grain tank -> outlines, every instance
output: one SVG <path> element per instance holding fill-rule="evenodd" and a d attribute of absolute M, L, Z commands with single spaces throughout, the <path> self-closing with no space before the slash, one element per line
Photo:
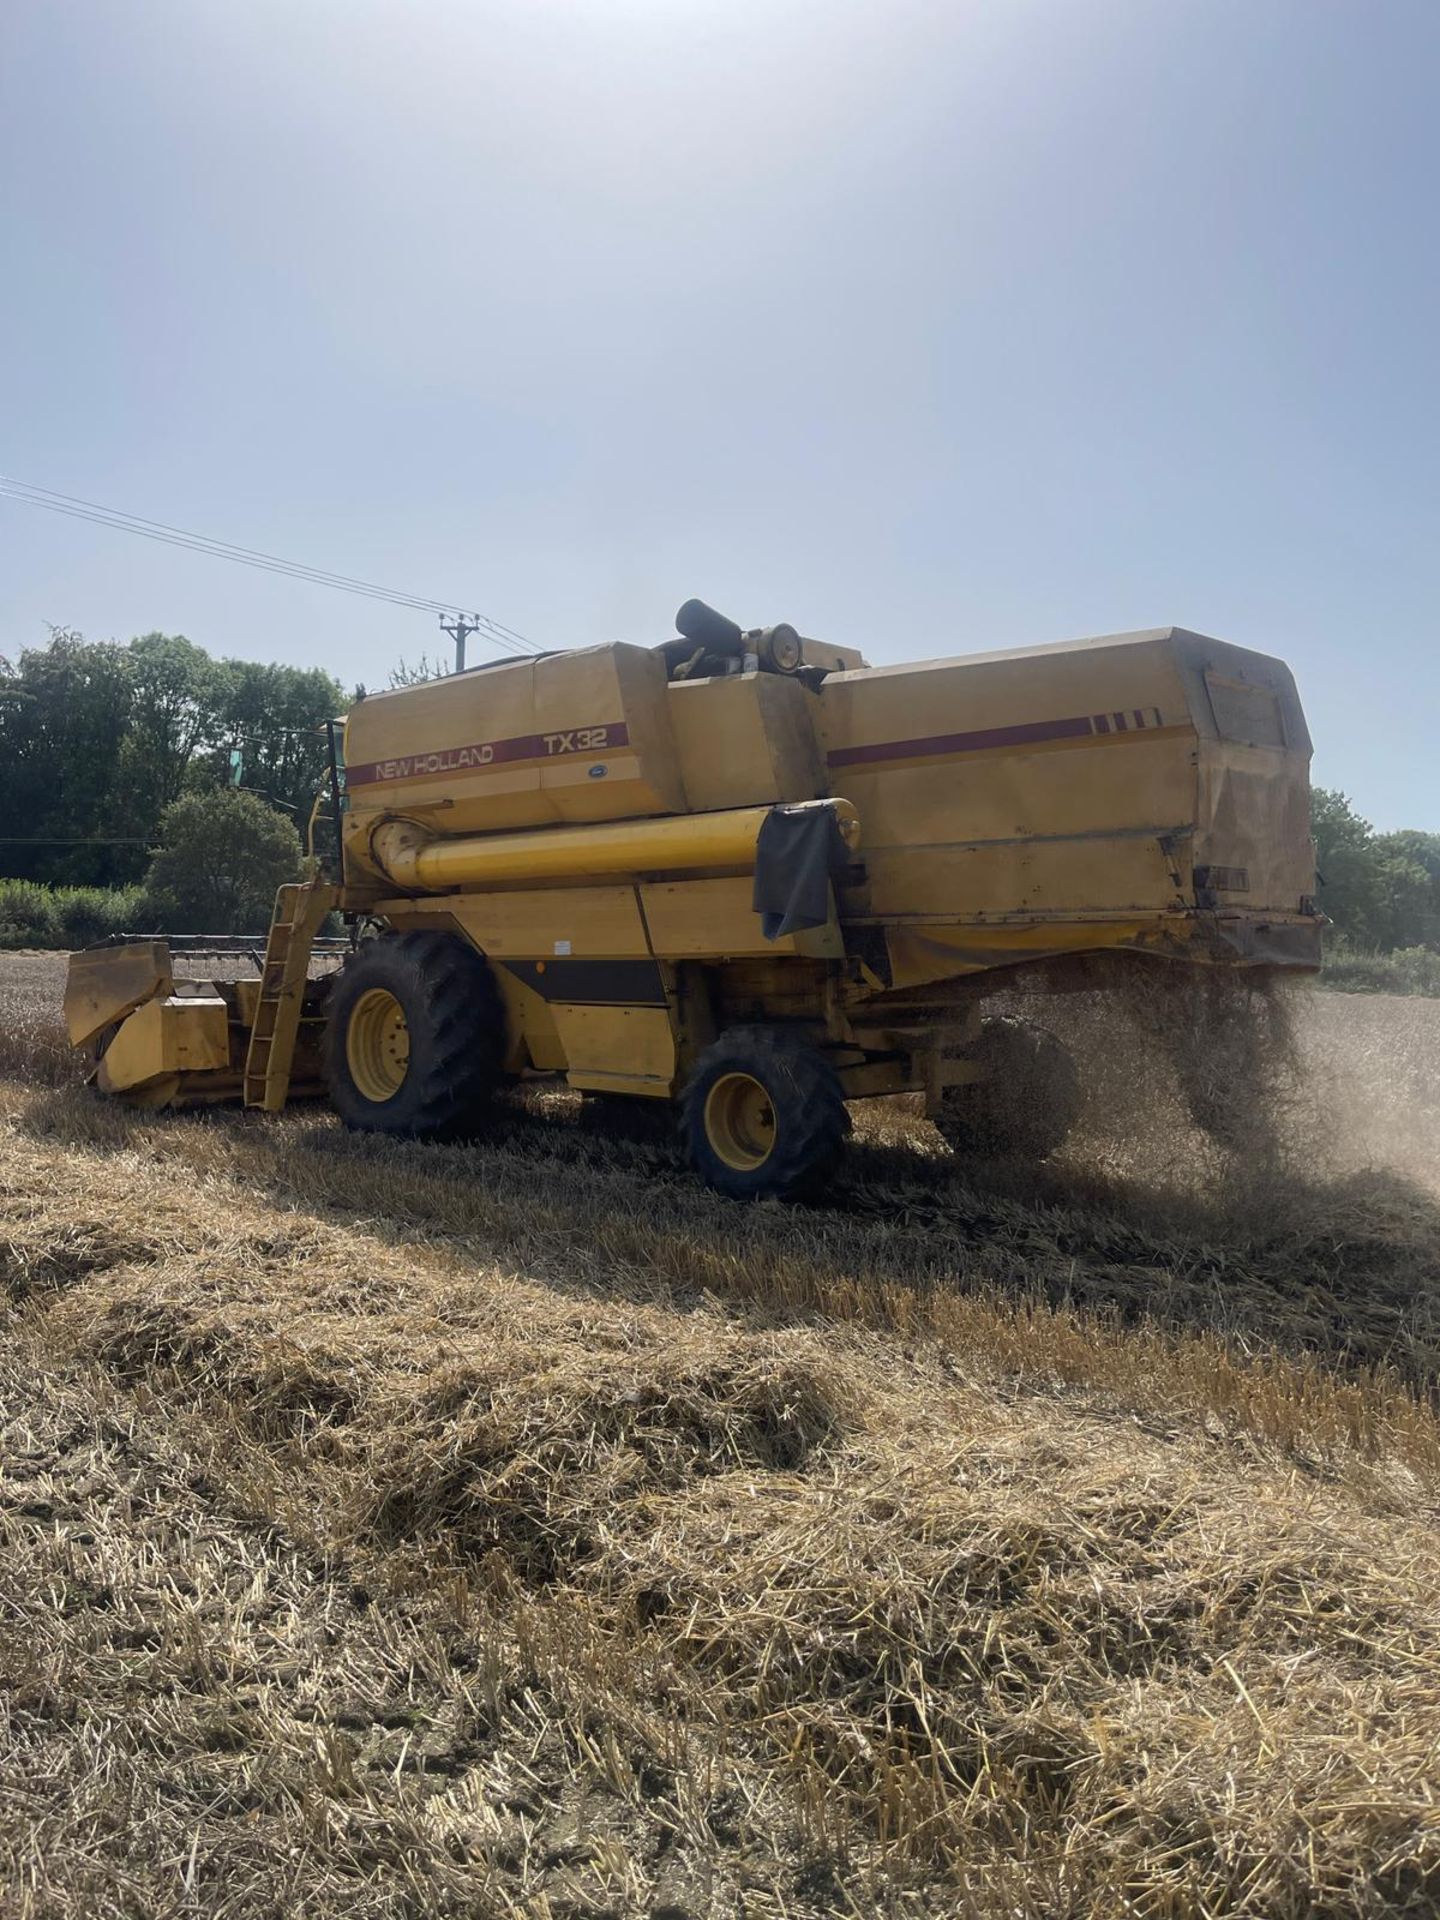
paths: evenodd
<path fill-rule="evenodd" d="M 628 1104 L 672 1102 L 690 1159 L 711 1183 L 734 1196 L 788 1195 L 824 1177 L 845 1134 L 848 1099 L 917 1090 L 956 1149 L 1042 1157 L 1062 1143 L 1080 1096 L 1074 1063 L 1046 1027 L 988 1014 L 986 1003 L 1017 978 L 1042 991 L 1238 974 L 1259 981 L 1319 964 L 1308 809 L 1309 738 L 1290 672 L 1280 661 L 1176 628 L 881 668 L 784 627 L 745 631 L 693 601 L 677 616 L 678 637 L 655 648 L 618 644 L 502 663 L 362 700 L 347 715 L 336 760 L 337 848 L 324 878 L 282 895 L 257 991 L 227 1010 L 228 1070 L 251 1104 L 273 1108 L 289 1097 L 296 1048 L 319 1050 L 330 1097 L 350 1126 L 427 1137 L 463 1136 L 502 1087 L 527 1074 L 558 1074 L 586 1094 Z M 162 1061 L 131 1045 L 119 1093 L 184 1101 L 197 1082 L 172 1052 Z M 159 977 L 143 1000 L 76 989 L 75 1039 L 178 996 Z M 309 937 L 331 907 L 365 935 L 333 981 L 309 978 Z M 210 1009 L 211 1089 L 218 1085 L 220 1016 Z M 178 1007 L 168 1017 L 176 1033 L 203 1018 Z"/>

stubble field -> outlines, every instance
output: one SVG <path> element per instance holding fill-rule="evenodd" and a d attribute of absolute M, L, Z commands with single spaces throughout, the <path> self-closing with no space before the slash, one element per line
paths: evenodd
<path fill-rule="evenodd" d="M 830 1205 L 736 1208 L 697 1188 L 662 1141 L 615 1140 L 569 1094 L 533 1093 L 466 1149 L 349 1136 L 326 1114 L 136 1116 L 92 1098 L 54 1038 L 59 961 L 0 959 L 0 1270 L 6 1298 L 0 1409 L 0 1912 L 25 1916 L 630 1915 L 1323 1916 L 1433 1913 L 1440 1900 L 1440 1418 L 1440 1003 L 1306 995 L 1297 1017 L 1305 1069 L 1282 1116 L 1283 1152 L 1225 1160 L 1188 1127 L 1141 1030 L 1075 1014 L 1092 1096 L 1079 1137 L 1041 1177 L 962 1168 L 904 1102 L 864 1109 Z"/>

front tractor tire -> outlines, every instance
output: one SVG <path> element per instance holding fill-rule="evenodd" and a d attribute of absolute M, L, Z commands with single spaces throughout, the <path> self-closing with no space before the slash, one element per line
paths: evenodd
<path fill-rule="evenodd" d="M 1081 1093 L 1076 1064 L 1067 1046 L 1048 1030 L 1011 1015 L 986 1020 L 971 1057 L 985 1069 L 985 1078 L 945 1088 L 934 1123 L 954 1153 L 967 1158 L 1005 1158 L 1040 1163 L 1060 1148 L 1079 1114 Z"/>
<path fill-rule="evenodd" d="M 358 1130 L 445 1140 L 463 1136 L 478 1121 L 501 1080 L 504 1029 L 503 1008 L 491 972 L 481 955 L 454 935 L 420 931 L 384 935 L 363 944 L 343 969 L 330 996 L 325 1039 L 325 1069 L 331 1100 L 347 1126 Z"/>
<path fill-rule="evenodd" d="M 703 1179 L 720 1192 L 736 1199 L 795 1198 L 818 1188 L 832 1167 L 850 1124 L 837 1073 L 816 1048 L 785 1029 L 756 1026 L 731 1029 L 701 1055 L 681 1101 L 681 1134 L 691 1162 Z"/>

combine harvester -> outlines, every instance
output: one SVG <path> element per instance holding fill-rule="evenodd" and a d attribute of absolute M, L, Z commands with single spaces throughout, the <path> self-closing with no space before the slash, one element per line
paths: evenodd
<path fill-rule="evenodd" d="M 146 1107 L 236 1101 L 270 1112 L 323 1089 L 350 1127 L 440 1140 L 464 1137 L 500 1087 L 527 1073 L 562 1074 L 573 1088 L 621 1102 L 675 1102 L 689 1159 L 708 1182 L 732 1196 L 792 1195 L 824 1174 L 847 1131 L 847 1100 L 915 1090 L 956 1150 L 1043 1158 L 1062 1142 L 1079 1105 L 1075 1063 L 1047 1029 L 985 1007 L 1022 977 L 1028 990 L 1128 989 L 1139 970 L 1180 983 L 1236 976 L 1260 984 L 1319 965 L 1308 798 L 1309 737 L 1290 671 L 1280 661 L 1175 628 L 883 669 L 782 626 L 748 632 L 693 600 L 676 616 L 680 637 L 652 650 L 623 643 L 502 663 L 362 700 L 330 734 L 334 857 L 314 880 L 280 890 L 258 979 L 209 985 L 175 980 L 164 940 L 139 941 L 73 955 L 64 1004 L 71 1043 L 92 1049 L 100 1089 Z M 337 909 L 357 937 L 339 973 L 312 978 L 316 932 Z M 1207 1044 L 1188 1013 L 1168 1041 L 1197 1119 L 1217 1119 L 1185 1074 Z M 1219 1004 L 1205 992 L 1176 999 L 1190 1009 Z"/>

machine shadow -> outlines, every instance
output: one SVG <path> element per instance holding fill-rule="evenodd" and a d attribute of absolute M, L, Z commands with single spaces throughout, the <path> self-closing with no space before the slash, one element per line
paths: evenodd
<path fill-rule="evenodd" d="M 524 1273 L 527 1282 L 573 1298 L 617 1297 L 688 1309 L 706 1299 L 769 1327 L 841 1319 L 866 1325 L 923 1327 L 948 1296 L 979 1296 L 1000 1311 L 1053 1307 L 1113 1324 L 1218 1335 L 1246 1353 L 1260 1347 L 1339 1370 L 1382 1368 L 1427 1397 L 1440 1377 L 1440 1196 L 1383 1167 L 1321 1179 L 1283 1170 L 1201 1194 L 1177 1194 L 1081 1160 L 1043 1170 L 971 1165 L 901 1144 L 852 1141 L 827 1193 L 800 1205 L 730 1203 L 700 1187 L 667 1136 L 617 1139 L 611 1116 L 562 1103 L 506 1103 L 472 1142 L 445 1146 L 348 1133 L 320 1109 L 277 1126 L 253 1115 L 135 1115 L 76 1089 L 35 1095 L 19 1121 L 30 1136 L 102 1153 L 146 1149 L 185 1156 L 198 1127 L 215 1140 L 224 1166 L 280 1204 L 404 1249 L 423 1243 Z"/>

